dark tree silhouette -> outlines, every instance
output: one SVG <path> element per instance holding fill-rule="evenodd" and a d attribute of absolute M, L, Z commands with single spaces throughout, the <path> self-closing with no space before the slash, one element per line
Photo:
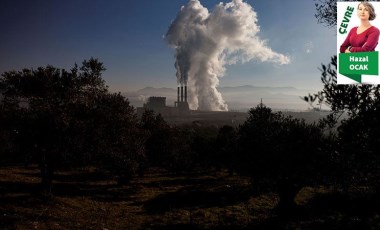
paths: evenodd
<path fill-rule="evenodd" d="M 156 167 L 161 167 L 173 173 L 182 173 L 190 170 L 194 168 L 194 164 L 197 158 L 192 152 L 191 143 L 193 134 L 192 130 L 185 127 L 170 127 L 160 114 L 156 115 L 152 110 L 145 110 L 141 118 L 140 126 L 145 132 L 147 138 L 145 143 L 147 160 L 145 163 L 145 167 L 155 166 Z"/>
<path fill-rule="evenodd" d="M 337 65 L 336 60 L 336 56 L 332 56 L 330 64 L 321 66 L 322 75 L 321 79 L 324 85 L 324 89 L 320 92 L 325 96 L 325 103 L 331 107 L 332 113 L 320 123 L 328 124 L 331 127 L 338 125 L 337 120 L 343 113 L 347 113 L 349 117 L 342 121 L 337 130 L 337 134 L 335 140 L 337 142 L 335 151 L 336 155 L 336 168 L 340 168 L 340 171 L 345 172 L 344 174 L 338 174 L 345 185 L 359 184 L 378 187 L 377 178 L 380 174 L 380 170 L 375 166 L 380 163 L 376 148 L 380 143 L 380 137 L 378 131 L 373 127 L 378 127 L 378 113 L 380 102 L 380 85 L 337 85 L 336 82 L 337 75 L 336 70 Z"/>
<path fill-rule="evenodd" d="M 209 169 L 216 166 L 217 162 L 221 157 L 217 151 L 216 145 L 216 140 L 218 133 L 218 128 L 214 126 L 205 126 L 194 124 L 189 128 L 193 131 L 191 137 L 191 149 L 193 157 L 197 167 Z"/>
<path fill-rule="evenodd" d="M 14 117 L 7 116 L 11 122 L 7 130 L 13 130 L 16 148 L 19 153 L 31 156 L 32 160 L 37 161 L 41 171 L 42 184 L 45 192 L 50 192 L 53 178 L 53 174 L 56 169 L 63 167 L 88 164 L 101 154 L 110 154 L 120 166 L 114 168 L 121 175 L 129 174 L 122 170 L 131 170 L 132 166 L 131 159 L 136 160 L 137 156 L 128 155 L 133 154 L 141 155 L 140 143 L 133 130 L 133 124 L 137 124 L 133 109 L 125 99 L 120 94 L 109 94 L 101 75 L 105 68 L 97 59 L 91 58 L 89 61 L 85 60 L 80 68 L 76 65 L 69 71 L 51 66 L 7 72 L 3 73 L 0 79 L 1 92 L 3 92 L 3 108 L 13 114 L 19 114 Z"/>
<path fill-rule="evenodd" d="M 302 187 L 315 185 L 322 182 L 322 180 L 326 174 L 330 159 L 324 148 L 323 134 L 321 129 L 316 124 L 308 124 L 304 121 L 285 116 L 280 113 L 273 113 L 271 109 L 262 104 L 250 110 L 248 120 L 239 128 L 239 136 L 238 145 L 240 149 L 239 154 L 239 165 L 236 170 L 251 177 L 254 186 L 260 191 L 273 191 L 278 192 L 280 198 L 280 202 L 278 207 L 280 211 L 291 211 L 295 206 L 294 198 Z"/>
<path fill-rule="evenodd" d="M 312 109 L 318 111 L 322 110 L 322 106 L 324 102 L 324 96 L 321 92 L 317 92 L 319 93 L 311 94 L 310 93 L 306 96 L 302 97 L 300 97 L 301 99 L 309 104 L 311 110 Z M 317 106 L 319 107 L 314 106 L 314 104 L 317 100 L 318 98 L 318 102 Z"/>
<path fill-rule="evenodd" d="M 146 167 L 153 166 L 164 166 L 166 158 L 170 153 L 172 149 L 173 141 L 172 130 L 160 114 L 156 115 L 153 110 L 145 110 L 140 120 L 140 127 L 146 132 L 145 134 L 147 138 L 145 145 L 146 145 L 146 154 L 147 158 Z"/>
<path fill-rule="evenodd" d="M 331 108 L 334 112 L 341 112 L 343 111 L 349 113 L 349 115 L 355 116 L 361 113 L 365 112 L 371 107 L 376 104 L 380 97 L 379 86 L 377 85 L 370 85 L 366 84 L 356 85 L 355 84 L 349 85 L 337 85 L 337 57 L 333 56 L 330 63 L 327 66 L 322 64 L 322 68 L 321 69 L 322 75 L 321 79 L 324 87 L 321 93 L 324 95 L 325 101 Z"/>
<path fill-rule="evenodd" d="M 238 136 L 237 131 L 234 127 L 226 125 L 221 128 L 218 133 L 216 141 L 217 156 L 215 157 L 215 161 L 219 162 L 219 167 L 226 167 L 228 170 L 230 175 L 232 175 L 235 167 L 236 168 L 238 166 L 236 156 L 237 146 L 237 142 Z"/>
<path fill-rule="evenodd" d="M 14 121 L 17 121 L 16 117 L 21 114 L 13 113 L 13 110 L 7 110 L 3 103 L 1 97 L 0 99 L 0 152 L 0 164 L 3 163 L 9 163 L 13 161 L 12 156 L 14 156 L 13 152 L 15 152 L 15 150 L 12 146 L 13 140 L 16 134 L 16 133 L 12 131 L 11 127 L 13 127 Z"/>
<path fill-rule="evenodd" d="M 72 75 L 64 70 L 58 69 L 48 65 L 46 68 L 41 67 L 36 70 L 30 69 L 24 69 L 18 72 L 14 71 L 8 72 L 2 74 L 1 82 L 4 99 L 4 103 L 7 108 L 19 112 L 24 115 L 15 127 L 18 135 L 17 140 L 21 150 L 30 152 L 34 157 L 38 157 L 43 187 L 48 193 L 51 185 L 53 172 L 56 167 L 56 163 L 63 160 L 60 156 L 67 152 L 66 147 L 63 143 L 62 131 L 68 126 L 64 107 L 71 101 L 69 96 L 71 92 L 75 92 L 72 86 L 77 85 L 72 82 L 78 79 L 70 76 Z"/>
<path fill-rule="evenodd" d="M 133 107 L 130 105 L 129 101 L 120 94 L 105 94 L 96 99 L 96 106 L 89 111 L 92 115 L 86 125 L 88 133 L 91 137 L 90 141 L 85 142 L 93 145 L 93 153 L 96 154 L 95 158 L 100 166 L 106 169 L 117 176 L 119 184 L 124 184 L 129 182 L 132 177 L 140 168 L 140 164 L 145 161 L 145 138 L 138 126 L 138 119 Z"/>
<path fill-rule="evenodd" d="M 191 146 L 192 140 L 192 131 L 184 127 L 174 127 L 170 129 L 168 146 L 168 150 L 164 156 L 163 167 L 171 172 L 176 173 L 182 173 L 191 171 L 194 167 L 197 157 L 192 150 Z"/>
<path fill-rule="evenodd" d="M 318 22 L 319 23 L 328 27 L 335 27 L 337 24 L 337 0 L 313 0 L 317 3 L 315 3 L 316 11 L 315 17 L 317 18 Z M 353 2 L 356 0 L 344 0 L 347 2 Z"/>

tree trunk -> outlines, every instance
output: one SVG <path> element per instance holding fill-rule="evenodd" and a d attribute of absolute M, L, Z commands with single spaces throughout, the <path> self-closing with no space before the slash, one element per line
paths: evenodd
<path fill-rule="evenodd" d="M 43 154 L 42 157 L 40 164 L 41 179 L 41 183 L 42 193 L 45 195 L 50 195 L 52 190 L 52 185 L 54 172 L 54 168 L 52 162 L 48 162 L 50 161 L 48 160 L 46 154 Z"/>
<path fill-rule="evenodd" d="M 284 181 L 279 187 L 279 191 L 278 192 L 280 200 L 278 204 L 277 209 L 278 210 L 280 215 L 287 215 L 292 213 L 296 210 L 297 206 L 295 199 L 296 195 L 297 195 L 301 188 L 297 185 L 288 181 Z"/>

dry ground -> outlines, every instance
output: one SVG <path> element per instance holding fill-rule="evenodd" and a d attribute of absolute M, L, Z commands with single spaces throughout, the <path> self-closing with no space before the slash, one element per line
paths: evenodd
<path fill-rule="evenodd" d="M 296 198 L 299 207 L 298 211 L 284 217 L 276 215 L 275 207 L 279 198 L 274 194 L 257 195 L 253 191 L 248 178 L 236 176 L 230 176 L 225 172 L 211 172 L 195 173 L 188 175 L 173 175 L 161 170 L 152 170 L 143 177 L 133 179 L 129 185 L 118 186 L 115 180 L 108 176 L 89 168 L 67 172 L 57 172 L 53 188 L 53 196 L 42 196 L 39 192 L 39 172 L 37 167 L 0 167 L 0 229 L 185 229 L 380 229 L 380 211 L 375 202 L 366 196 L 355 198 L 332 192 L 325 188 L 304 188 Z"/>

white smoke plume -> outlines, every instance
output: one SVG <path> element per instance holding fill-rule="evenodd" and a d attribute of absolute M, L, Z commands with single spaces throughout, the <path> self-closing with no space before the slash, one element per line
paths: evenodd
<path fill-rule="evenodd" d="M 166 42 L 176 50 L 176 61 L 175 65 L 177 73 L 176 72 L 178 85 L 188 85 L 189 93 L 189 97 L 188 102 L 191 109 L 209 110 L 218 111 L 227 111 L 228 107 L 221 95 L 216 88 L 219 84 L 219 78 L 223 76 L 225 72 L 225 65 L 254 60 L 264 62 L 268 61 L 280 64 L 286 64 L 290 62 L 289 57 L 275 52 L 267 46 L 266 42 L 260 39 L 257 35 L 260 29 L 257 23 L 257 17 L 256 13 L 250 5 L 240 0 L 234 0 L 229 3 L 219 3 L 211 13 L 207 8 L 203 7 L 199 0 L 190 0 L 187 5 L 182 7 L 176 18 L 170 26 L 165 37 Z"/>

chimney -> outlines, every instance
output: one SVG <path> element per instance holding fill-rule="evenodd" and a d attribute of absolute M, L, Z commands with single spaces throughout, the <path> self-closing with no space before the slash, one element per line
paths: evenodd
<path fill-rule="evenodd" d="M 187 102 L 187 85 L 185 85 L 185 102 Z"/>
<path fill-rule="evenodd" d="M 183 102 L 183 95 L 184 97 L 183 92 L 183 85 L 181 85 L 181 102 Z"/>
<path fill-rule="evenodd" d="M 180 100 L 180 87 L 178 84 L 177 91 L 177 102 L 181 101 Z"/>

